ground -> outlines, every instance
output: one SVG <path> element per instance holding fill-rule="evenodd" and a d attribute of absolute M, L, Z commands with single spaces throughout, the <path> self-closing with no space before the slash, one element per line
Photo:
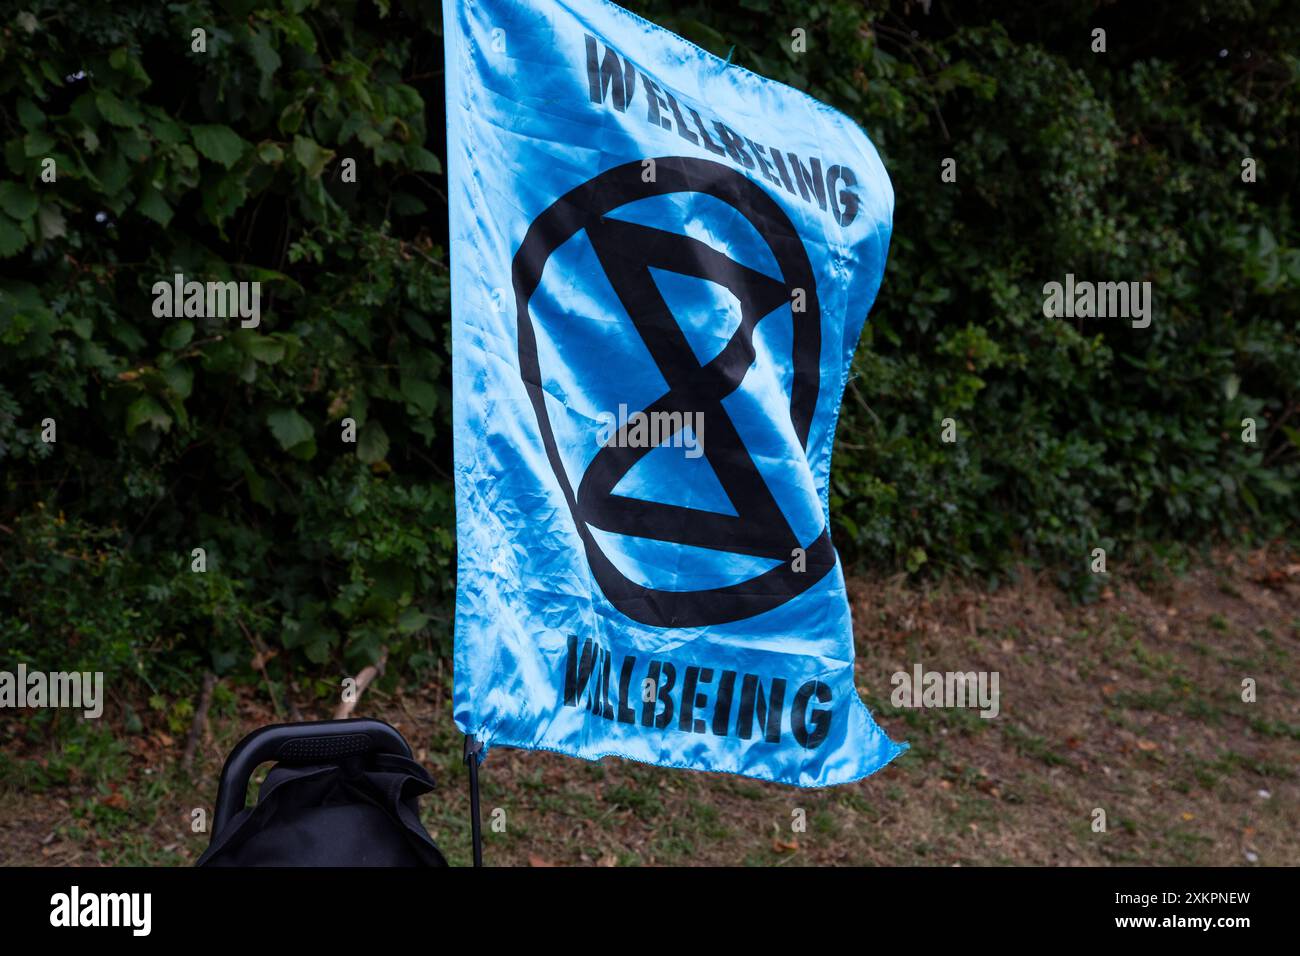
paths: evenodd
<path fill-rule="evenodd" d="M 900 579 L 857 578 L 852 583 L 859 690 L 885 731 L 912 748 L 871 779 L 811 792 L 732 776 L 660 769 L 613 758 L 595 764 L 543 752 L 494 750 L 482 770 L 484 816 L 504 810 L 505 831 L 484 833 L 489 865 L 1168 865 L 1300 865 L 1300 564 L 1295 553 L 1272 549 L 1209 556 L 1184 574 L 1148 576 L 1140 584 L 1114 572 L 1096 603 L 1075 604 L 1043 575 L 1025 572 L 995 590 L 952 581 L 915 585 Z M 192 809 L 211 806 L 223 757 L 244 733 L 276 718 L 257 687 L 223 693 L 188 774 L 179 768 L 185 733 L 168 731 L 157 712 L 127 726 L 112 707 L 98 727 L 52 749 L 26 732 L 21 711 L 0 720 L 0 865 L 191 864 L 205 848 L 208 835 L 191 831 Z M 468 810 L 460 739 L 450 719 L 449 668 L 444 676 L 388 695 L 373 687 L 363 697 L 357 715 L 382 717 L 399 728 L 440 782 L 422 801 L 426 826 L 454 865 L 469 860 Z M 998 671 L 1002 712 L 990 720 L 968 710 L 901 709 L 890 706 L 891 676 L 918 663 L 937 671 Z M 1254 701 L 1242 699 L 1247 678 L 1255 682 Z"/>

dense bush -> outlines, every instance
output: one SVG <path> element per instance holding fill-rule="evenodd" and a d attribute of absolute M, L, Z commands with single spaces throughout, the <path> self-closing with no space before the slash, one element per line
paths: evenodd
<path fill-rule="evenodd" d="M 255 655 L 322 671 L 372 658 L 381 644 L 417 666 L 445 653 L 453 553 L 440 13 L 435 3 L 284 0 L 115 4 L 98 12 L 32 0 L 7 13 L 0 42 L 0 119 L 6 129 L 0 219 L 0 659 L 95 663 L 154 681 L 183 682 L 200 667 L 247 673 Z M 1300 9 L 1281 0 L 1201 6 L 1175 2 L 1075 10 L 849 0 L 743 0 L 737 8 L 647 0 L 637 10 L 744 66 L 807 90 L 856 116 L 879 146 L 897 191 L 895 234 L 883 290 L 860 349 L 838 434 L 832 506 L 839 546 L 849 563 L 993 572 L 1025 556 L 1078 574 L 1095 545 L 1121 556 L 1136 543 L 1293 532 L 1299 515 L 1300 245 L 1293 213 L 1300 139 Z M 1092 280 L 1153 282 L 1156 317 L 1145 331 L 1120 320 L 1043 319 L 1042 286 L 1069 273 Z M 152 285 L 179 272 L 192 279 L 261 281 L 262 323 L 154 318 Z M 1258 420 L 1258 444 L 1239 440 L 1244 417 Z M 190 574 L 193 548 L 206 549 L 207 574 Z M 1091 52 L 1093 27 L 1107 29 L 1107 53 Z M 1241 181 L 1242 158 L 1258 161 L 1258 182 Z M 338 440 L 347 417 L 359 426 L 355 446 Z M 939 441 L 943 419 L 955 419 L 958 443 Z M 807 30 L 807 53 L 790 51 L 793 29 Z M 956 159 L 957 182 L 941 182 L 941 160 Z M 56 160 L 57 182 L 41 181 L 43 158 Z M 56 420 L 57 443 L 40 440 L 44 419 Z M 356 159 L 357 183 L 340 176 L 344 158 Z M 193 29 L 206 29 L 206 53 L 192 50 Z"/>
<path fill-rule="evenodd" d="M 449 402 L 444 197 L 437 154 L 440 36 L 413 24 L 438 22 L 436 7 L 383 17 L 370 4 L 130 5 L 97 17 L 48 3 L 9 23 L 2 52 L 7 166 L 0 245 L 9 265 L 0 315 L 0 445 L 4 459 L 5 637 L 27 651 L 68 644 L 136 661 L 144 674 L 175 660 L 226 669 L 247 664 L 263 643 L 322 664 L 344 651 L 351 667 L 386 643 L 402 655 L 439 650 L 439 614 L 450 582 Z M 228 319 L 155 319 L 152 285 L 180 271 L 187 279 L 257 279 L 263 291 L 261 325 L 246 330 Z M 57 162 L 57 182 L 41 182 L 39 161 L 49 155 Z M 205 548 L 207 574 L 190 574 L 192 550 Z M 338 440 L 346 417 L 359 427 L 355 446 Z M 40 421 L 57 422 L 57 444 L 41 442 Z M 338 175 L 345 155 L 358 163 L 355 184 Z M 206 27 L 206 53 L 193 52 L 191 30 Z"/>

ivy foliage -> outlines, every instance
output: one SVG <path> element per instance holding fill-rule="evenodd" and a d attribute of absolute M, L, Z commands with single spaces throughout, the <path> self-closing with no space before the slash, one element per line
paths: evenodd
<path fill-rule="evenodd" d="M 826 99 L 858 120 L 879 148 L 896 191 L 895 227 L 883 286 L 860 344 L 837 435 L 831 513 L 841 554 L 849 560 L 914 572 L 925 566 L 995 575 L 1012 559 L 1027 558 L 1057 568 L 1062 583 L 1085 597 L 1100 587 L 1088 564 L 1094 547 L 1106 548 L 1112 569 L 1154 544 L 1293 537 L 1300 524 L 1300 252 L 1295 200 L 1300 168 L 1300 7 L 1279 0 L 1191 3 L 1025 5 L 742 0 L 739 16 L 720 16 L 711 4 L 648 3 L 649 16 L 723 57 Z M 1046 319 L 1043 285 L 1069 275 L 1095 282 L 1151 282 L 1155 309 L 1149 329 L 1120 319 Z M 1242 442 L 1246 418 L 1256 422 L 1256 442 Z M 955 161 L 956 182 L 942 181 L 945 160 Z M 941 441 L 946 419 L 955 427 L 956 443 Z M 1255 182 L 1242 181 L 1246 159 L 1253 160 Z"/>
<path fill-rule="evenodd" d="M 374 659 L 381 646 L 416 668 L 447 652 L 453 542 L 441 12 L 420 0 L 123 2 L 84 9 L 48 0 L 21 0 L 4 19 L 0 40 L 0 563 L 0 657 L 134 673 L 147 682 L 186 684 L 200 668 L 244 674 L 274 658 L 280 675 L 327 674 Z M 848 564 L 994 574 L 1025 558 L 1056 568 L 1082 593 L 1094 585 L 1084 562 L 1094 546 L 1121 560 L 1144 544 L 1294 534 L 1300 473 L 1300 242 L 1294 214 L 1300 150 L 1300 8 L 1284 0 L 1065 6 L 830 0 L 743 0 L 733 5 L 642 0 L 634 9 L 739 65 L 806 90 L 857 118 L 880 149 L 898 197 L 886 282 L 859 349 L 838 432 L 831 509 L 837 542 Z M 1092 281 L 1151 281 L 1155 316 L 1146 330 L 1117 319 L 1044 319 L 1043 285 L 1069 274 Z M 186 280 L 260 282 L 259 323 L 155 313 L 155 283 Z M 1257 422 L 1257 443 L 1241 441 L 1245 418 Z M 1258 181 L 1242 182 L 1242 160 L 1254 160 Z M 1106 30 L 1106 52 L 1093 52 L 1095 28 Z M 956 182 L 941 180 L 944 160 L 955 160 Z M 959 440 L 940 439 L 949 418 Z"/>
<path fill-rule="evenodd" d="M 388 644 L 395 654 L 431 661 L 446 641 L 445 604 L 451 581 L 450 397 L 444 183 L 438 154 L 441 44 L 437 7 L 287 3 L 134 3 L 93 14 L 62 4 L 34 4 L 7 27 L 0 51 L 0 111 L 7 126 L 0 249 L 6 258 L 0 316 L 0 447 L 7 592 L 1 603 L 6 642 L 32 656 L 65 642 L 152 674 L 162 667 L 241 669 L 266 650 L 308 666 L 358 666 Z M 154 284 L 185 280 L 260 282 L 260 321 L 156 314 Z M 57 424 L 57 442 L 41 440 L 46 418 Z M 57 179 L 42 181 L 45 158 L 53 158 Z M 192 571 L 200 547 L 205 573 Z"/>

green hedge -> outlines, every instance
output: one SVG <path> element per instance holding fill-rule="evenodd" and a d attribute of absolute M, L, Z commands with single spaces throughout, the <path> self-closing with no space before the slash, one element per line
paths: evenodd
<path fill-rule="evenodd" d="M 120 2 L 98 13 L 45 1 L 20 4 L 0 35 L 0 114 L 5 126 L 0 236 L 0 657 L 134 673 L 153 684 L 186 685 L 200 666 L 247 674 L 256 653 L 276 651 L 277 667 L 325 675 L 373 658 L 381 644 L 415 668 L 447 652 L 453 552 L 440 11 L 435 3 L 234 0 L 223 4 Z M 1270 537 L 1297 528 L 1300 241 L 1294 216 L 1300 136 L 1300 9 L 1286 2 L 1228 3 L 1213 22 L 1184 2 L 1143 4 L 1135 13 L 1088 3 L 1008 14 L 1001 5 L 743 0 L 736 8 L 652 1 L 635 9 L 737 63 L 810 91 L 857 117 L 879 146 L 897 190 L 895 233 L 883 289 L 860 348 L 838 435 L 832 503 L 838 545 L 849 564 L 994 573 L 1025 557 L 1056 568 L 1084 591 L 1089 550 L 1106 546 L 1113 568 L 1140 543 Z M 1117 320 L 1044 319 L 1042 286 L 1069 273 L 1097 281 L 1152 281 L 1156 317 L 1144 331 Z M 262 283 L 261 325 L 153 316 L 153 284 L 179 272 L 192 279 Z M 1239 440 L 1244 417 L 1258 420 L 1258 444 Z M 1242 183 L 1242 158 L 1257 160 L 1258 182 Z M 1090 51 L 1095 26 L 1107 29 L 1107 53 Z M 206 549 L 207 574 L 190 573 L 196 547 Z M 943 158 L 956 159 L 957 182 L 940 181 Z M 807 53 L 790 51 L 795 28 L 807 31 Z M 57 443 L 40 440 L 44 419 L 56 420 Z M 339 439 L 347 418 L 358 425 L 356 445 Z M 946 418 L 956 421 L 957 443 L 939 440 Z M 56 161 L 57 181 L 42 181 L 43 159 Z M 356 160 L 356 183 L 340 175 L 345 158 Z M 205 29 L 206 52 L 192 49 L 194 29 Z"/>

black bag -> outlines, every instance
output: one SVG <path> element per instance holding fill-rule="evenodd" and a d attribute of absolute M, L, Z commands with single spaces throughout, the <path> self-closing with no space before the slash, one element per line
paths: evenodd
<path fill-rule="evenodd" d="M 262 728 L 245 737 L 234 749 L 223 767 L 209 847 L 198 861 L 197 866 L 447 866 L 446 861 L 419 820 L 418 796 L 434 789 L 434 779 L 412 756 L 409 746 L 396 728 L 372 718 L 274 725 Z M 249 779 L 258 765 L 277 761 L 260 787 L 256 806 L 243 808 Z"/>

